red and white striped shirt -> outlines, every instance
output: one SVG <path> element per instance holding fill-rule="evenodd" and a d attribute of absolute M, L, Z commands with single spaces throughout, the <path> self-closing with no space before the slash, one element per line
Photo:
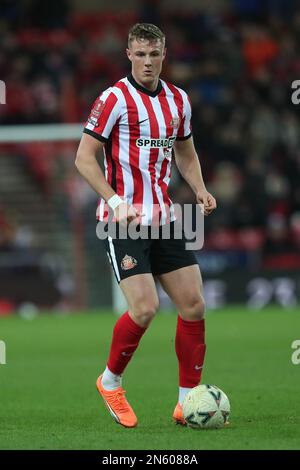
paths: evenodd
<path fill-rule="evenodd" d="M 131 75 L 118 81 L 114 86 L 104 91 L 94 102 L 89 118 L 85 125 L 84 132 L 104 143 L 104 155 L 105 175 L 106 179 L 116 193 L 128 203 L 141 210 L 144 215 L 141 221 L 142 225 L 149 225 L 157 222 L 161 225 L 175 220 L 174 207 L 167 193 L 168 186 L 171 175 L 172 150 L 175 139 L 180 140 L 188 139 L 191 135 L 191 106 L 187 94 L 179 88 L 160 79 L 157 89 L 152 92 L 138 84 Z M 103 221 L 107 220 L 108 214 L 108 206 L 104 199 L 100 199 L 97 210 L 97 219 Z"/>

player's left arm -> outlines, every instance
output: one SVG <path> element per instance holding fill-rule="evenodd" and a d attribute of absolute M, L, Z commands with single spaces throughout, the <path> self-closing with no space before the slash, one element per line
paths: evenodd
<path fill-rule="evenodd" d="M 215 198 L 207 191 L 203 179 L 200 162 L 195 148 L 192 136 L 187 139 L 175 141 L 174 147 L 175 153 L 175 159 L 177 167 L 182 176 L 189 185 L 195 194 L 196 198 L 198 204 L 204 204 L 204 214 L 208 215 L 217 207 Z"/>

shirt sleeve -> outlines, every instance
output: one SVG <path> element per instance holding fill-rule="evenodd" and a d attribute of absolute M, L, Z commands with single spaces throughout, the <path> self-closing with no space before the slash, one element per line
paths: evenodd
<path fill-rule="evenodd" d="M 92 136 L 98 140 L 102 142 L 107 142 L 114 126 L 120 116 L 120 107 L 119 102 L 115 94 L 109 88 L 97 98 L 94 103 L 87 121 L 85 124 L 83 132 L 88 134 Z"/>
<path fill-rule="evenodd" d="M 177 135 L 177 140 L 185 140 L 191 137 L 192 133 L 192 129 L 191 118 L 192 112 L 190 99 L 187 94 L 184 92 L 182 93 L 183 107 L 183 112 Z"/>

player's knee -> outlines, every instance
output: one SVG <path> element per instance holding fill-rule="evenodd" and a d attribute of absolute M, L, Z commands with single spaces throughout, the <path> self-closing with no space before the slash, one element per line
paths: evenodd
<path fill-rule="evenodd" d="M 153 299 L 149 300 L 145 300 L 136 305 L 134 309 L 134 314 L 138 321 L 141 326 L 147 327 L 150 323 L 154 317 L 158 310 L 159 306 L 159 304 L 158 299 Z"/>
<path fill-rule="evenodd" d="M 190 299 L 190 301 L 188 302 L 183 310 L 182 315 L 184 319 L 192 321 L 196 321 L 201 320 L 204 318 L 205 310 L 205 303 L 203 298 L 201 295 Z"/>

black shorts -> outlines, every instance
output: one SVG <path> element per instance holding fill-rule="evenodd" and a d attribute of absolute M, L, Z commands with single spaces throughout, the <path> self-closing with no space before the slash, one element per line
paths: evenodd
<path fill-rule="evenodd" d="M 163 239 L 161 227 L 158 231 L 158 239 L 151 238 L 150 233 L 150 229 L 148 229 L 148 239 L 142 237 L 135 240 L 130 238 L 122 239 L 118 236 L 112 237 L 107 237 L 104 241 L 106 251 L 118 282 L 133 275 L 149 273 L 156 275 L 167 273 L 178 269 L 184 267 L 198 264 L 193 250 L 186 250 L 185 245 L 187 241 L 183 231 L 181 230 L 181 238 L 175 237 L 175 222 L 170 222 L 170 235 L 169 239 Z"/>

